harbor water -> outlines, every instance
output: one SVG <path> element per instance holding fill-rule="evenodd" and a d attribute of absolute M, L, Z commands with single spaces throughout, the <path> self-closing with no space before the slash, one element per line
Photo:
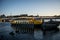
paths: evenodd
<path fill-rule="evenodd" d="M 31 33 L 19 33 L 21 32 L 17 33 L 15 31 L 16 29 L 14 27 L 13 28 L 9 22 L 1 23 L 0 21 L 0 40 L 60 40 L 60 31 L 55 31 L 54 30 L 52 31 L 46 31 L 46 33 L 47 34 L 43 35 L 43 31 L 39 29 L 37 30 L 35 30 Z M 60 30 L 60 24 L 58 27 L 59 29 Z"/>

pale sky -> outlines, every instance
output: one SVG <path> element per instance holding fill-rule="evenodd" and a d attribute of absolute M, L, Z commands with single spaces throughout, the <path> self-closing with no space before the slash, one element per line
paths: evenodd
<path fill-rule="evenodd" d="M 33 15 L 37 15 L 37 14 L 41 16 L 47 16 L 60 15 L 60 0 L 0 0 L 0 15 L 4 14 L 7 15 L 17 15 L 24 14 Z"/>

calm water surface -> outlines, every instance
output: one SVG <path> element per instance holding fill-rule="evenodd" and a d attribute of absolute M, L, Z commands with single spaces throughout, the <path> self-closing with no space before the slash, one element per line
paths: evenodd
<path fill-rule="evenodd" d="M 31 34 L 25 34 L 15 33 L 15 30 L 12 28 L 10 23 L 0 23 L 0 40 L 60 40 L 60 31 L 57 32 L 53 31 L 46 31 L 46 35 L 43 35 L 43 31 L 39 30 L 33 30 L 35 31 Z M 13 35 L 8 34 L 10 33 L 13 32 L 15 34 Z M 60 26 L 59 25 L 59 27 L 60 27 Z"/>

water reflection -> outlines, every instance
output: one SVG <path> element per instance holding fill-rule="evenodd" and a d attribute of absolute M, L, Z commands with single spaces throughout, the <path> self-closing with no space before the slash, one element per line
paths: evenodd
<path fill-rule="evenodd" d="M 12 25 L 10 23 L 6 23 L 6 25 L 5 26 L 1 26 L 2 25 L 4 24 L 1 24 L 0 26 L 0 36 L 0 40 L 60 40 L 60 31 L 56 32 L 58 31 L 46 31 L 46 33 L 47 34 L 43 35 L 43 31 L 39 29 L 40 30 L 33 30 L 35 31 L 31 34 L 27 33 L 21 34 L 20 32 L 19 34 L 15 32 L 15 28 L 14 30 L 10 25 Z"/>

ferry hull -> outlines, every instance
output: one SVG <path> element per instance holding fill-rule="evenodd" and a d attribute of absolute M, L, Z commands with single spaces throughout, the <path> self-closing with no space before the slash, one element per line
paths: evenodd
<path fill-rule="evenodd" d="M 15 31 L 19 31 L 21 33 L 34 33 L 34 24 L 13 24 L 11 25 L 12 27 Z"/>

